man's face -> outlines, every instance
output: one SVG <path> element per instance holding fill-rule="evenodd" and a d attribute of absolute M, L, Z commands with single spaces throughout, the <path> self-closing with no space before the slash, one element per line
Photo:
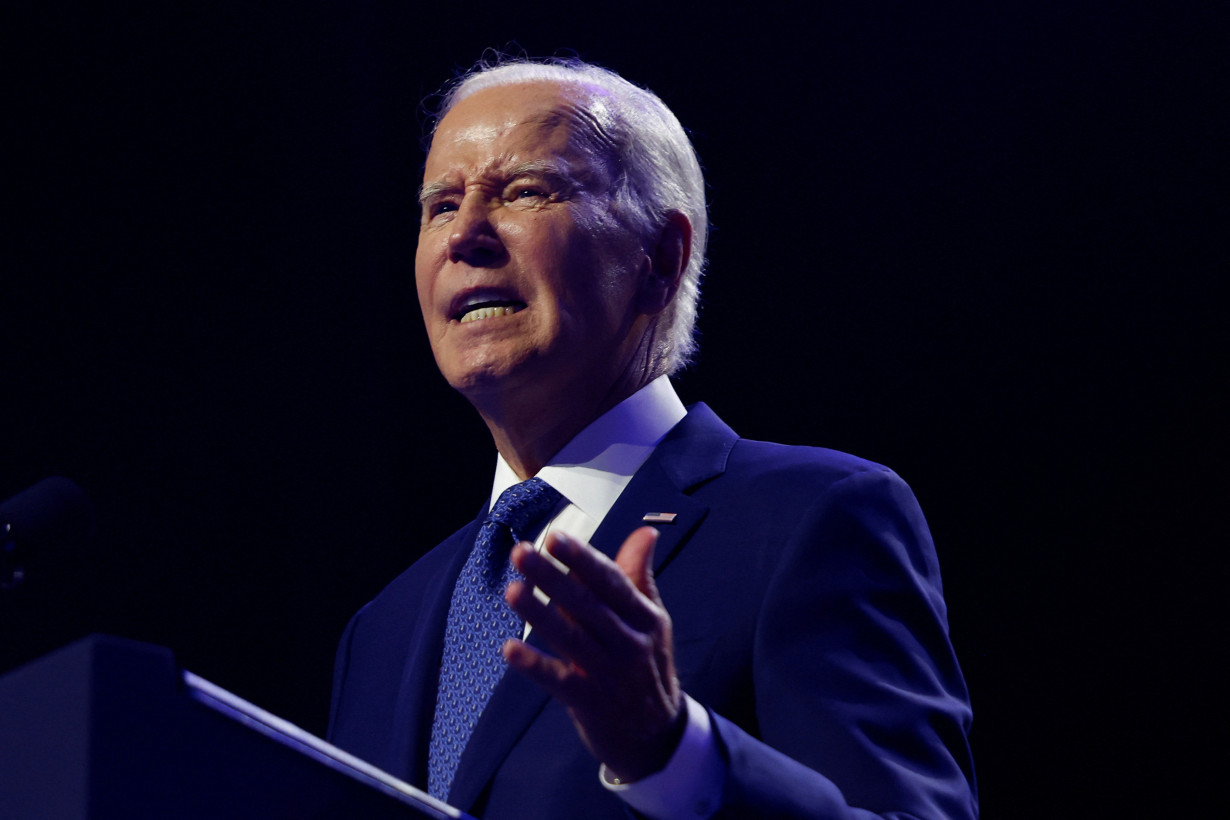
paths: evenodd
<path fill-rule="evenodd" d="M 639 239 L 616 221 L 611 212 L 610 177 L 604 156 L 589 148 L 600 135 L 583 106 L 585 92 L 573 86 L 540 82 L 484 89 L 462 100 L 441 120 L 425 166 L 421 226 L 416 257 L 416 280 L 419 299 L 436 362 L 449 383 L 473 401 L 509 399 L 519 391 L 570 402 L 600 404 L 637 363 L 637 350 L 651 318 L 637 311 L 637 288 L 647 259 Z"/>

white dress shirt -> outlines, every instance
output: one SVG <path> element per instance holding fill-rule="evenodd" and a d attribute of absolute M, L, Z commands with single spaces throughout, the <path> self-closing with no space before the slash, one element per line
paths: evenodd
<path fill-rule="evenodd" d="M 661 376 L 589 424 L 536 474 L 564 496 L 551 520 L 535 540 L 535 547 L 541 551 L 548 533 L 557 530 L 587 544 L 611 507 L 666 433 L 687 414 L 667 376 Z M 602 783 L 640 813 L 659 820 L 682 817 L 707 818 L 716 810 L 725 776 L 725 767 L 717 750 L 709 717 L 704 708 L 685 695 L 688 720 L 681 743 L 664 770 L 631 784 L 609 781 L 604 769 L 599 770 Z M 489 509 L 505 490 L 521 481 L 501 455 L 497 460 Z"/>

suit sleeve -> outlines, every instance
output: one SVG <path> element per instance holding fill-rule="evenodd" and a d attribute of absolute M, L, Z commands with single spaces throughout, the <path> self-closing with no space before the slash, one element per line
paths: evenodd
<path fill-rule="evenodd" d="M 967 733 L 971 716 L 966 689 L 949 640 L 937 559 L 923 516 L 909 488 L 892 472 L 880 469 L 856 473 L 832 485 L 798 522 L 768 585 L 756 629 L 753 666 L 757 726 L 750 731 L 714 715 L 715 735 L 729 768 L 718 818 L 805 818 L 809 820 L 909 820 L 967 820 L 977 817 L 977 803 Z"/>

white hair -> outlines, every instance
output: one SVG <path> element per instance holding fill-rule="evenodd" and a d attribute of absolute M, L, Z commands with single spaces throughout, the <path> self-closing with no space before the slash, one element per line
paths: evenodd
<path fill-rule="evenodd" d="M 665 349 L 661 351 L 663 373 L 674 374 L 690 362 L 697 349 L 695 330 L 708 229 L 703 176 L 697 155 L 679 120 L 658 96 L 627 81 L 615 72 L 574 59 L 531 60 L 499 56 L 491 61 L 482 61 L 446 89 L 436 112 L 436 125 L 457 102 L 483 89 L 504 85 L 547 81 L 576 85 L 588 92 L 587 111 L 595 121 L 614 174 L 613 185 L 614 211 L 648 245 L 656 241 L 672 210 L 684 214 L 692 225 L 691 254 L 676 295 L 659 320 L 665 329 Z"/>

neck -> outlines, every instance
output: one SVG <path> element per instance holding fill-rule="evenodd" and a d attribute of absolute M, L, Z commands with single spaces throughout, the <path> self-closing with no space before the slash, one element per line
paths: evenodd
<path fill-rule="evenodd" d="M 533 373 L 466 390 L 464 394 L 486 423 L 499 453 L 522 481 L 532 477 L 571 440 L 592 422 L 665 372 L 665 347 L 659 343 L 657 324 L 641 317 L 646 326 L 628 353 L 614 360 L 622 363 L 610 369 L 583 372 L 563 381 L 556 381 Z"/>
<path fill-rule="evenodd" d="M 546 396 L 532 388 L 521 393 L 503 391 L 497 396 L 468 396 L 486 423 L 498 451 L 519 478 L 525 480 L 533 476 L 572 439 L 596 419 L 650 382 L 656 374 L 646 374 L 640 379 L 622 380 L 607 391 L 589 402 L 581 402 L 574 397 Z"/>

